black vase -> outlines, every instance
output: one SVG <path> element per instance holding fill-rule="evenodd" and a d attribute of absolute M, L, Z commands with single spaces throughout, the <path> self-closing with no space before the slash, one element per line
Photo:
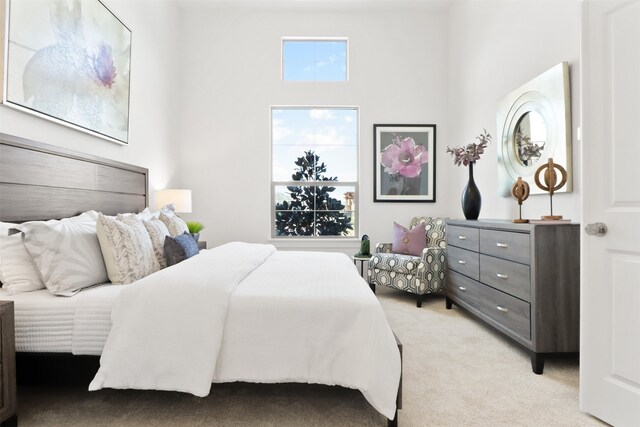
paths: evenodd
<path fill-rule="evenodd" d="M 473 173 L 473 162 L 468 164 L 469 174 L 469 180 L 463 191 L 461 199 L 463 213 L 466 219 L 473 220 L 478 219 L 481 207 L 481 194 L 474 180 Z"/>

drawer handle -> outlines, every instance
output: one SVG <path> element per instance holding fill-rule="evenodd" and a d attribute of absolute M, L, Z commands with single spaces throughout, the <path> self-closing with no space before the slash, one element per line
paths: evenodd
<path fill-rule="evenodd" d="M 497 310 L 498 310 L 502 312 L 507 313 L 508 311 L 508 309 L 502 306 L 498 305 L 496 306 Z"/>
<path fill-rule="evenodd" d="M 462 235 L 459 235 L 458 238 L 460 240 L 466 240 L 466 236 Z"/>
<path fill-rule="evenodd" d="M 504 279 L 508 279 L 508 275 L 506 274 L 497 273 L 496 276 L 499 278 Z"/>
<path fill-rule="evenodd" d="M 467 288 L 462 286 L 459 286 L 459 289 L 464 292 L 465 290 L 466 292 Z"/>
<path fill-rule="evenodd" d="M 508 248 L 508 244 L 506 243 L 496 243 L 496 246 L 502 248 Z"/>
<path fill-rule="evenodd" d="M 466 261 L 462 260 L 458 260 L 458 263 L 464 265 L 466 264 Z"/>

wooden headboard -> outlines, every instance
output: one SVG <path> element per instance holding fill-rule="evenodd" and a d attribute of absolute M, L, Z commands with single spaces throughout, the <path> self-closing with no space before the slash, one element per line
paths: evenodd
<path fill-rule="evenodd" d="M 138 212 L 148 205 L 148 169 L 61 148 L 0 133 L 0 221 L 11 222 L 20 222 L 34 220 L 56 219 L 73 216 L 87 210 L 95 210 L 111 215 L 124 212 Z"/>

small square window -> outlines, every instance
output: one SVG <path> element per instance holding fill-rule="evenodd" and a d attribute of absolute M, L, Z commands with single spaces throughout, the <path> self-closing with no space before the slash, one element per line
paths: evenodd
<path fill-rule="evenodd" d="M 348 48 L 347 39 L 282 39 L 282 79 L 286 81 L 347 81 L 347 54 Z"/>

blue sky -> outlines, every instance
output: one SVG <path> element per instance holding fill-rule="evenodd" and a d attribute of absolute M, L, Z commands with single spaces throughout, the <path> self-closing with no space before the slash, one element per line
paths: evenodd
<path fill-rule="evenodd" d="M 345 81 L 347 72 L 346 66 L 347 44 L 346 40 L 331 41 L 295 40 L 283 40 L 283 79 L 295 81 Z"/>
<path fill-rule="evenodd" d="M 312 109 L 290 108 L 273 108 L 272 113 L 272 133 L 273 141 L 272 154 L 273 158 L 272 169 L 272 177 L 274 181 L 289 181 L 295 167 L 294 161 L 303 155 L 304 151 L 313 150 L 327 166 L 326 175 L 338 177 L 339 181 L 350 181 L 355 182 L 357 178 L 357 158 L 358 118 L 356 109 Z"/>

